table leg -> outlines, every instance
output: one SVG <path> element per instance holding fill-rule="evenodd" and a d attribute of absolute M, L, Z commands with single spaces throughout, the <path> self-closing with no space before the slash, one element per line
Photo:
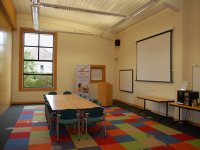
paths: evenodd
<path fill-rule="evenodd" d="M 160 118 L 159 121 L 160 121 L 167 118 L 171 118 L 173 117 L 169 117 L 168 114 L 168 102 L 166 102 L 166 116 Z"/>
<path fill-rule="evenodd" d="M 144 109 L 137 112 L 140 113 L 144 111 L 149 111 L 151 110 L 147 110 L 146 107 L 146 99 L 144 99 Z"/>
<path fill-rule="evenodd" d="M 56 134 L 57 144 L 59 141 L 59 121 L 60 117 L 58 113 L 57 111 L 57 113 L 56 126 Z"/>
<path fill-rule="evenodd" d="M 185 121 L 183 120 L 181 120 L 180 117 L 180 112 L 181 114 L 180 109 L 182 108 L 178 107 L 179 109 L 178 108 L 179 113 L 178 117 L 179 115 L 178 120 L 179 121 L 175 121 L 170 125 L 173 125 L 177 123 L 181 123 Z"/>
<path fill-rule="evenodd" d="M 168 101 L 166 104 L 166 117 L 168 117 Z"/>

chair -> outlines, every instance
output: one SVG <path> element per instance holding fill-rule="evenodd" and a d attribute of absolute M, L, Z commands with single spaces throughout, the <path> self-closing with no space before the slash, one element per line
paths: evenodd
<path fill-rule="evenodd" d="M 72 94 L 72 92 L 68 91 L 64 91 L 63 94 Z"/>
<path fill-rule="evenodd" d="M 102 102 L 98 100 L 97 99 L 94 103 L 100 106 L 102 106 Z"/>
<path fill-rule="evenodd" d="M 43 97 L 45 105 L 45 110 L 44 110 L 46 119 L 47 121 L 48 110 L 46 104 L 50 102 L 47 101 L 46 95 L 44 94 L 43 93 Z"/>
<path fill-rule="evenodd" d="M 48 101 L 47 100 L 46 96 L 44 94 L 43 96 L 45 103 L 45 115 L 48 125 L 49 131 L 50 129 L 50 133 L 51 135 L 52 125 L 52 121 L 56 121 L 57 115 L 56 116 L 57 112 L 52 110 Z"/>
<path fill-rule="evenodd" d="M 47 94 L 49 95 L 57 95 L 57 92 L 53 91 L 52 91 Z"/>
<path fill-rule="evenodd" d="M 87 134 L 88 129 L 86 128 L 88 128 L 88 124 L 96 123 L 100 123 L 104 122 L 104 136 L 106 136 L 106 113 L 105 113 L 103 108 L 101 107 L 94 107 L 96 108 L 91 108 L 87 110 L 87 113 L 85 113 L 85 119 L 84 117 L 85 123 L 85 127 L 86 138 L 87 140 L 87 135 L 88 133 Z"/>
<path fill-rule="evenodd" d="M 97 99 L 93 98 L 90 98 L 90 101 L 94 103 L 96 103 Z"/>
<path fill-rule="evenodd" d="M 77 111 L 73 109 L 65 109 L 67 110 L 60 111 L 60 112 L 57 116 L 56 132 L 57 134 L 57 142 L 59 142 L 59 125 L 72 125 L 73 123 L 74 127 L 74 133 L 75 131 L 75 125 L 78 124 L 78 140 L 80 140 L 80 130 L 79 117 L 79 113 L 75 112 Z"/>

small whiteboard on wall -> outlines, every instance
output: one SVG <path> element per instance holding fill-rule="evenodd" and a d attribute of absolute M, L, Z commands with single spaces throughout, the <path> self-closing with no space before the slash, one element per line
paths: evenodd
<path fill-rule="evenodd" d="M 133 69 L 128 69 L 124 70 L 120 70 L 119 73 L 119 87 L 120 91 L 128 92 L 133 93 Z"/>
<path fill-rule="evenodd" d="M 193 90 L 195 91 L 199 91 L 200 93 L 200 66 L 193 66 L 192 71 L 192 82 Z"/>
<path fill-rule="evenodd" d="M 140 81 L 161 82 L 172 82 L 172 60 L 171 62 L 172 56 L 171 57 L 172 53 L 171 54 L 172 48 L 172 30 L 169 30 L 147 38 L 140 40 L 136 42 L 137 49 L 136 58 L 137 63 L 136 64 L 137 69 L 136 72 L 136 81 Z"/>

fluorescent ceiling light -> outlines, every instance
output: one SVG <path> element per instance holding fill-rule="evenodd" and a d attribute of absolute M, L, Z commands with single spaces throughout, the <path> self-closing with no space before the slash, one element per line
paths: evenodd
<path fill-rule="evenodd" d="M 39 0 L 32 0 L 32 7 L 31 5 L 32 15 L 33 27 L 35 30 L 39 30 Z"/>

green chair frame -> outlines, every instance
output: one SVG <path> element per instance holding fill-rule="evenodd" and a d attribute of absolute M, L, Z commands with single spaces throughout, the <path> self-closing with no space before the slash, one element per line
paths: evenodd
<path fill-rule="evenodd" d="M 51 91 L 47 94 L 50 95 L 57 95 L 57 92 L 53 91 Z"/>
<path fill-rule="evenodd" d="M 59 125 L 69 125 L 73 124 L 74 126 L 74 133 L 75 131 L 76 124 L 78 124 L 78 140 L 80 140 L 80 125 L 79 121 L 80 115 L 81 114 L 77 113 L 77 111 L 73 109 L 65 109 L 67 110 L 63 110 L 58 113 L 60 114 L 57 114 L 56 132 L 57 134 L 57 142 L 59 142 Z"/>
<path fill-rule="evenodd" d="M 72 92 L 70 91 L 65 91 L 63 92 L 64 96 L 66 94 L 72 94 Z"/>
<path fill-rule="evenodd" d="M 104 135 L 106 138 L 106 112 L 103 111 L 105 110 L 101 107 L 94 107 L 96 108 L 91 108 L 87 110 L 87 113 L 85 113 L 85 119 L 84 117 L 85 123 L 85 134 L 87 140 L 88 128 L 88 124 L 96 123 L 100 123 L 104 122 Z"/>

